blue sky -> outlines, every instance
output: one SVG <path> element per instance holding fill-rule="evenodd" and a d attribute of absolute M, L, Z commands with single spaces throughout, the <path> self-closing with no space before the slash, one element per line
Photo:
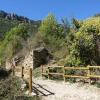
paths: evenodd
<path fill-rule="evenodd" d="M 3 10 L 7 12 L 14 13 L 18 14 L 19 15 L 25 16 L 31 19 L 37 20 L 38 19 L 42 19 L 46 16 L 47 16 L 49 12 L 53 13 L 59 20 L 64 17 L 66 17 L 70 19 L 70 18 L 75 17 L 79 19 L 84 19 L 97 13 L 100 13 L 100 0 L 0 0 L 0 10 Z"/>

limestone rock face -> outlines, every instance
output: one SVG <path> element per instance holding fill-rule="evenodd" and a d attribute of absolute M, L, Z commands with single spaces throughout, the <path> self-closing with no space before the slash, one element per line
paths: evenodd
<path fill-rule="evenodd" d="M 50 59 L 50 55 L 47 49 L 43 47 L 39 47 L 41 48 L 36 48 L 33 52 L 33 64 L 34 68 L 41 66 L 40 65 L 48 63 L 49 59 Z"/>

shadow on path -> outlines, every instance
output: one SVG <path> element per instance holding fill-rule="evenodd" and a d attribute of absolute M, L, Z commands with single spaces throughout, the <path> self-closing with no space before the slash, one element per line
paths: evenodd
<path fill-rule="evenodd" d="M 52 92 L 44 88 L 42 85 L 32 82 L 33 84 L 32 88 L 33 90 L 36 94 L 37 95 L 42 94 L 42 96 L 54 95 L 55 93 Z M 35 86 L 34 87 L 34 85 L 35 85 Z"/>

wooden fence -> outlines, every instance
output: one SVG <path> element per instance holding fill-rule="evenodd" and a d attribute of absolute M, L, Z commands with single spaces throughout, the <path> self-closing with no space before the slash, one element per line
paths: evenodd
<path fill-rule="evenodd" d="M 100 78 L 100 75 L 97 75 L 91 74 L 91 69 L 99 69 L 100 71 L 100 66 L 94 66 L 80 67 L 72 67 L 58 66 L 43 66 L 42 64 L 41 68 L 42 74 L 43 77 L 44 75 L 48 76 L 48 79 L 50 79 L 50 75 L 58 75 L 63 76 L 64 83 L 66 79 L 67 78 L 76 78 L 89 79 L 90 80 L 89 83 L 91 83 L 91 78 Z M 87 71 L 87 74 L 85 75 L 70 75 L 66 74 L 66 70 L 82 70 Z M 32 73 L 32 68 L 29 68 L 29 81 L 28 79 L 29 87 L 29 91 L 31 94 L 32 90 L 32 76 L 33 78 Z M 63 73 L 50 72 L 50 68 L 61 68 L 62 72 Z M 25 70 L 24 67 L 21 67 L 21 78 L 24 78 L 24 73 L 25 75 L 24 70 Z M 44 69 L 47 69 L 47 72 L 44 72 Z"/>
<path fill-rule="evenodd" d="M 42 70 L 42 76 L 46 75 L 47 77 L 48 75 L 48 79 L 50 79 L 50 75 L 58 75 L 63 76 L 64 83 L 66 79 L 67 78 L 76 78 L 89 79 L 89 83 L 91 83 L 91 78 L 96 78 L 94 79 L 100 78 L 100 73 L 99 71 L 99 75 L 96 75 L 92 74 L 91 70 L 94 69 L 99 69 L 100 71 L 100 66 L 94 66 L 80 67 L 72 67 L 58 66 L 41 66 Z M 67 74 L 66 75 L 66 70 L 78 70 L 85 71 L 88 73 L 85 75 L 73 75 L 69 74 L 71 75 Z M 50 72 L 50 68 L 61 68 L 62 72 L 63 73 Z M 44 72 L 45 67 L 47 70 L 47 72 Z"/>

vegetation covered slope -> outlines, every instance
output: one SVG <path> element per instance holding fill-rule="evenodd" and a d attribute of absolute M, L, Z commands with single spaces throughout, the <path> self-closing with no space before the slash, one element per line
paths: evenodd
<path fill-rule="evenodd" d="M 5 60 L 9 58 L 10 59 L 22 49 L 24 49 L 22 48 L 26 45 L 24 45 L 27 41 L 28 38 L 34 36 L 35 33 L 37 32 L 40 25 L 41 21 L 37 21 L 31 20 L 25 17 L 16 15 L 17 14 L 12 14 L 4 12 L 5 11 L 0 11 L 0 63 L 5 63 Z"/>
<path fill-rule="evenodd" d="M 0 18 L 4 18 L 3 19 L 0 23 L 1 26 L 0 29 L 1 33 L 5 33 L 5 34 L 2 39 L 1 37 L 0 46 L 0 61 L 2 62 L 6 60 L 7 59 L 12 59 L 14 55 L 15 55 L 21 51 L 22 50 L 26 51 L 25 50 L 25 48 L 30 48 L 43 46 L 47 48 L 57 62 L 57 63 L 61 64 L 65 64 L 69 66 L 75 66 L 94 65 L 100 65 L 100 18 L 99 16 L 95 17 L 92 17 L 85 20 L 78 20 L 74 18 L 72 20 L 70 24 L 67 20 L 68 19 L 62 19 L 60 24 L 54 15 L 50 14 L 42 21 L 41 26 L 39 22 L 40 21 L 35 22 L 26 18 L 21 16 L 17 16 L 16 14 L 10 14 L 2 12 L 1 13 Z M 7 28 L 3 27 L 5 28 L 1 28 L 4 26 L 7 26 Z"/>
<path fill-rule="evenodd" d="M 2 38 L 6 32 L 10 31 L 10 29 L 15 27 L 16 26 L 17 26 L 22 23 L 24 23 L 24 24 L 29 26 L 31 31 L 32 33 L 32 31 L 35 32 L 36 32 L 41 22 L 42 21 L 37 21 L 31 20 L 23 16 L 19 16 L 16 14 L 7 13 L 3 11 L 0 11 L 0 37 Z"/>

